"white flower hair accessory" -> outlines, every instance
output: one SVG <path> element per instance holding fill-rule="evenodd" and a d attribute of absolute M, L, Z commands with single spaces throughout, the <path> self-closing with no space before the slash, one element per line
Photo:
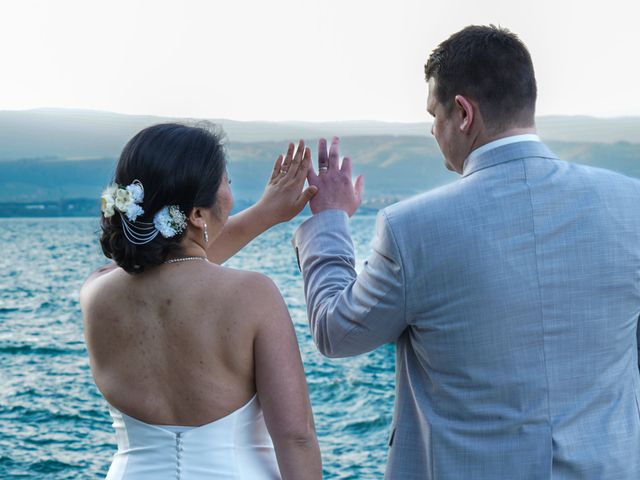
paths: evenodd
<path fill-rule="evenodd" d="M 146 222 L 138 221 L 138 217 L 145 213 L 141 205 L 144 199 L 144 188 L 140 180 L 134 180 L 130 185 L 123 187 L 113 184 L 106 188 L 101 195 L 101 211 L 105 218 L 109 218 L 118 212 L 122 221 L 123 232 L 128 241 L 136 245 L 141 245 L 149 243 L 159 234 L 166 238 L 171 238 L 181 233 L 186 229 L 187 223 L 186 216 L 177 205 L 164 206 L 153 216 L 153 222 Z"/>
<path fill-rule="evenodd" d="M 153 223 L 156 229 L 163 237 L 168 238 L 174 237 L 176 235 L 181 233 L 186 229 L 187 223 L 185 214 L 175 204 L 170 206 L 166 206 L 156 213 L 153 220 Z"/>
<path fill-rule="evenodd" d="M 140 180 L 134 180 L 133 183 L 125 187 L 121 187 L 116 184 L 113 184 L 104 190 L 101 197 L 101 210 L 106 219 L 114 215 L 116 210 L 125 214 L 129 221 L 135 222 L 138 217 L 145 213 L 140 204 L 144 201 L 144 189 Z"/>

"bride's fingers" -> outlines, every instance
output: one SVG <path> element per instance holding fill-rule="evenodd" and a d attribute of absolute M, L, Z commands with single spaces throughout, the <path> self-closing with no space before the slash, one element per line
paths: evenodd
<path fill-rule="evenodd" d="M 300 165 L 302 161 L 303 155 L 305 148 L 304 141 L 300 140 L 294 156 L 292 162 L 288 168 L 291 172 L 292 176 L 296 175 Z"/>
<path fill-rule="evenodd" d="M 293 143 L 289 143 L 287 152 L 282 164 L 280 173 L 282 174 L 283 173 L 288 172 L 291 163 L 293 158 L 294 150 L 294 145 Z"/>
<path fill-rule="evenodd" d="M 299 164 L 297 171 L 295 173 L 296 178 L 300 177 L 305 178 L 311 164 L 311 152 L 308 147 L 304 149 L 302 160 Z"/>
<path fill-rule="evenodd" d="M 318 190 L 317 186 L 312 185 L 305 189 L 302 193 L 298 198 L 296 202 L 296 207 L 300 210 L 311 200 Z"/>
<path fill-rule="evenodd" d="M 279 176 L 282 164 L 283 159 L 283 155 L 278 155 L 278 156 L 274 164 L 274 166 L 270 180 L 273 180 Z"/>

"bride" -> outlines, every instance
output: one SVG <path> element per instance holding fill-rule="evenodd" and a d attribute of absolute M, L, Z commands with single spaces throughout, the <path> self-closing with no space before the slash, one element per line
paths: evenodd
<path fill-rule="evenodd" d="M 316 186 L 303 189 L 311 155 L 301 140 L 295 152 L 293 143 L 284 158 L 279 155 L 262 199 L 250 208 L 229 218 L 233 200 L 226 171 L 225 153 L 219 135 L 205 125 L 162 124 L 143 129 L 126 144 L 116 168 L 115 183 L 102 194 L 101 243 L 104 254 L 115 262 L 91 274 L 80 292 L 87 344 L 94 381 L 109 405 L 118 445 L 107 480 L 284 479 L 321 479 L 321 459 L 298 345 L 287 307 L 274 283 L 263 275 L 219 266 L 254 238 L 275 224 L 294 218 L 314 194 Z"/>

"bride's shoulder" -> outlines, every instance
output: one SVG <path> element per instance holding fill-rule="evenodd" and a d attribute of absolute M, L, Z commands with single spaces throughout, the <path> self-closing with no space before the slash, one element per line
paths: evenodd
<path fill-rule="evenodd" d="M 247 307 L 254 305 L 262 305 L 282 299 L 279 289 L 270 277 L 258 272 L 234 269 L 225 267 L 225 271 L 226 281 L 225 282 L 226 298 L 236 305 L 243 305 Z"/>
<path fill-rule="evenodd" d="M 80 292 L 80 299 L 81 303 L 88 303 L 97 291 L 104 291 L 110 285 L 109 277 L 124 272 L 119 266 L 114 263 L 109 263 L 98 268 L 87 277 L 82 286 Z"/>

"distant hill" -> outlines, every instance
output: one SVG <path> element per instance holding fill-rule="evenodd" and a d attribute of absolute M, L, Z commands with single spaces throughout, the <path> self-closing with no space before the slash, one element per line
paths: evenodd
<path fill-rule="evenodd" d="M 374 136 L 370 137 L 343 137 L 342 148 L 356 159 L 355 172 L 365 174 L 367 192 L 378 199 L 403 197 L 451 181 L 456 175 L 444 169 L 442 157 L 435 142 L 428 137 L 403 137 Z M 57 157 L 44 157 L 0 162 L 0 202 L 28 202 L 78 198 L 97 198 L 100 192 L 112 179 L 116 158 L 83 159 L 69 160 Z M 233 182 L 232 187 L 235 196 L 240 199 L 257 199 L 261 195 L 277 155 L 285 151 L 287 142 L 276 142 L 230 143 L 227 149 L 228 167 Z"/>
<path fill-rule="evenodd" d="M 23 111 L 0 111 L 0 162 L 25 158 L 50 157 L 73 160 L 117 157 L 127 140 L 144 127 L 161 122 L 190 120 L 156 116 L 128 115 L 99 111 L 64 109 L 39 109 Z M 230 143 L 273 142 L 291 141 L 300 138 L 308 140 L 324 136 L 338 135 L 342 137 L 393 136 L 430 138 L 430 124 L 425 117 L 425 123 L 392 123 L 369 121 L 337 122 L 244 122 L 222 119 L 211 119 L 224 128 Z M 604 143 L 627 142 L 640 144 L 640 117 L 626 117 L 606 119 L 587 117 L 552 116 L 537 118 L 539 133 L 545 141 Z"/>
<path fill-rule="evenodd" d="M 342 150 L 355 160 L 354 167 L 355 173 L 364 173 L 366 182 L 366 202 L 374 208 L 455 180 L 457 175 L 444 169 L 442 156 L 434 140 L 428 137 L 359 136 L 342 138 Z M 111 180 L 116 161 L 115 157 L 98 159 L 70 160 L 54 157 L 0 162 L 0 202 L 40 202 L 82 198 L 97 199 L 101 191 Z M 233 181 L 232 189 L 237 200 L 256 200 L 261 194 L 276 157 L 286 146 L 286 141 L 273 142 L 231 143 L 228 148 L 229 170 Z M 582 142 L 549 142 L 549 146 L 563 159 L 614 170 L 640 178 L 640 144 L 621 142 L 610 144 L 598 144 Z"/>
<path fill-rule="evenodd" d="M 97 209 L 97 200 L 101 191 L 111 180 L 116 160 L 122 147 L 133 134 L 145 126 L 173 119 L 149 116 L 137 116 L 91 111 L 44 109 L 19 112 L 0 112 L 0 203 L 0 217 L 19 212 L 26 215 L 51 214 L 62 212 L 81 214 Z M 458 176 L 444 168 L 442 155 L 429 130 L 429 124 L 400 124 L 377 122 L 341 122 L 319 123 L 289 122 L 242 122 L 219 120 L 228 135 L 227 150 L 233 191 L 239 207 L 259 198 L 277 155 L 285 151 L 287 142 L 303 137 L 314 148 L 320 136 L 341 135 L 343 152 L 354 158 L 354 171 L 365 175 L 365 207 L 374 210 L 398 200 L 452 181 Z M 597 119 L 586 117 L 543 117 L 537 120 L 541 136 L 563 159 L 619 171 L 630 176 L 640 177 L 640 118 Z"/>

